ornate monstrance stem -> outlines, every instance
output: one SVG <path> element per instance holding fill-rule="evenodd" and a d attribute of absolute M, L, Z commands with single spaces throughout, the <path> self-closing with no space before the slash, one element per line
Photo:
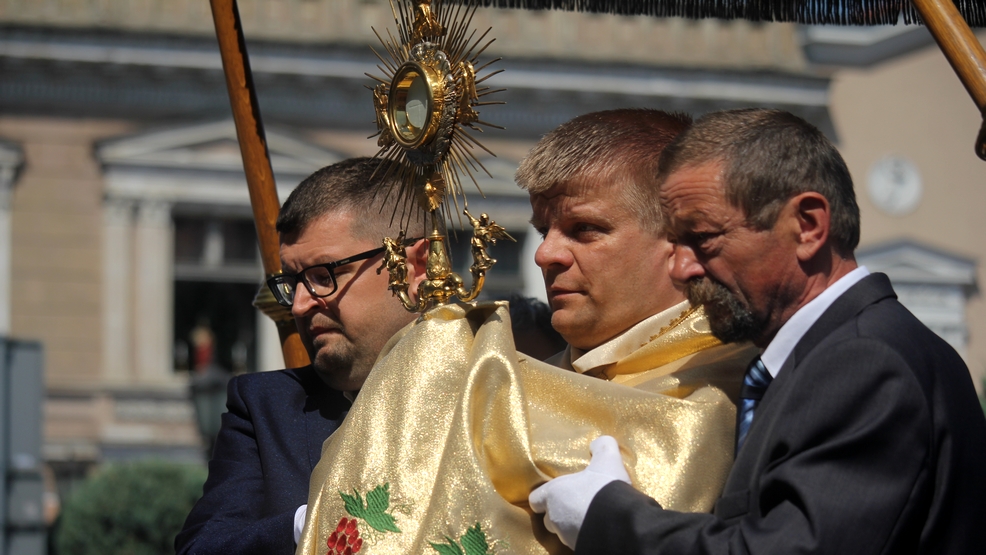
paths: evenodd
<path fill-rule="evenodd" d="M 485 214 L 475 219 L 467 210 L 463 210 L 473 228 L 472 246 L 472 287 L 466 288 L 461 277 L 452 271 L 445 232 L 445 218 L 452 215 L 449 203 L 450 195 L 457 208 L 459 195 L 466 205 L 460 174 L 466 174 L 476 183 L 471 168 L 488 172 L 471 150 L 476 146 L 488 152 L 469 132 L 482 130 L 480 126 L 498 127 L 480 120 L 476 107 L 503 102 L 481 101 L 485 96 L 499 91 L 480 85 L 495 72 L 477 79 L 475 66 L 479 55 L 493 40 L 480 46 L 487 33 L 475 39 L 475 31 L 468 30 L 476 6 L 446 6 L 439 0 L 391 0 L 399 37 L 385 40 L 378 34 L 389 58 L 378 55 L 384 66 L 377 66 L 390 80 L 371 76 L 379 82 L 372 90 L 376 114 L 378 157 L 394 163 L 387 171 L 395 174 L 400 186 L 398 205 L 423 211 L 431 225 L 425 280 L 419 285 L 417 301 L 412 302 L 408 283 L 403 231 L 398 238 L 385 238 L 386 257 L 380 271 L 386 268 L 390 274 L 390 288 L 408 310 L 422 311 L 447 302 L 454 296 L 465 302 L 476 299 L 485 283 L 485 274 L 496 261 L 488 255 L 487 248 L 498 239 L 515 240 Z M 409 214 L 402 214 L 402 223 L 412 219 Z M 399 202 L 411 196 L 414 203 Z"/>

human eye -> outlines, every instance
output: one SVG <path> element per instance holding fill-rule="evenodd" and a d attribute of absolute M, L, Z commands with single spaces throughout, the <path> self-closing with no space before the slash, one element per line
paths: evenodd
<path fill-rule="evenodd" d="M 717 239 L 723 235 L 723 232 L 716 231 L 714 232 L 698 232 L 689 234 L 688 244 L 697 250 L 704 253 L 709 253 L 714 251 L 717 243 Z"/>
<path fill-rule="evenodd" d="M 332 283 L 332 277 L 328 269 L 324 266 L 318 266 L 307 269 L 304 276 L 311 286 L 316 288 L 325 287 L 330 287 Z"/>
<path fill-rule="evenodd" d="M 581 240 L 591 240 L 606 232 L 601 226 L 587 222 L 580 222 L 575 224 L 574 223 L 572 230 L 574 235 Z"/>

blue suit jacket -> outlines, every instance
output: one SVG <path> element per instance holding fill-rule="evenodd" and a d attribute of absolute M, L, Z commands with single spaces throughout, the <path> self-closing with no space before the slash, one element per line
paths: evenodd
<path fill-rule="evenodd" d="M 216 442 L 203 497 L 196 503 L 175 541 L 176 554 L 181 555 L 257 554 L 272 555 L 292 555 L 295 550 L 293 538 L 293 520 L 296 509 L 307 502 L 310 475 L 320 458 L 322 443 L 341 423 L 351 405 L 341 393 L 328 387 L 309 365 L 303 368 L 243 375 L 233 378 L 228 385 L 227 412 L 222 415 L 222 426 Z"/>

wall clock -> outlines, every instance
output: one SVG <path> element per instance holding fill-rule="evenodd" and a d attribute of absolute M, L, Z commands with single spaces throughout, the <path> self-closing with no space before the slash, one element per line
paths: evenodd
<path fill-rule="evenodd" d="M 923 187 L 921 177 L 915 165 L 908 159 L 898 156 L 887 156 L 875 162 L 868 173 L 867 189 L 871 200 L 879 210 L 889 215 L 900 216 L 908 214 L 914 211 L 920 203 L 923 192 Z"/>

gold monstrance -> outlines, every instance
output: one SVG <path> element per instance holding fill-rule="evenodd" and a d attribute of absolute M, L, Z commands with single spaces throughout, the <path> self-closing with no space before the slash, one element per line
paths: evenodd
<path fill-rule="evenodd" d="M 386 268 L 390 276 L 389 288 L 409 311 L 420 312 L 447 302 L 453 295 L 466 302 L 476 299 L 483 286 L 486 272 L 497 262 L 487 254 L 487 247 L 500 239 L 515 240 L 485 213 L 476 218 L 469 213 L 460 175 L 465 174 L 478 186 L 473 171 L 489 173 L 472 152 L 475 146 L 492 155 L 469 131 L 482 132 L 482 126 L 498 127 L 479 119 L 478 107 L 502 102 L 480 100 L 488 95 L 502 91 L 480 85 L 499 70 L 477 79 L 477 74 L 498 59 L 476 68 L 478 57 L 494 40 L 484 41 L 490 29 L 476 39 L 476 31 L 469 29 L 476 6 L 458 4 L 448 7 L 440 0 L 390 0 L 398 31 L 396 39 L 388 31 L 386 40 L 374 29 L 388 56 L 373 51 L 383 64 L 377 66 L 389 80 L 366 74 L 379 82 L 373 89 L 379 151 L 377 157 L 390 162 L 384 179 L 395 173 L 400 186 L 397 205 L 402 208 L 401 227 L 403 231 L 417 210 L 425 211 L 430 227 L 426 279 L 419 287 L 417 303 L 412 302 L 408 294 L 404 231 L 396 238 L 384 238 L 385 260 L 378 272 Z M 473 279 L 471 288 L 466 288 L 461 277 L 452 271 L 446 246 L 445 217 L 452 216 L 449 196 L 457 214 L 459 195 L 462 199 L 463 212 L 473 228 L 471 243 L 473 262 L 470 269 Z"/>

